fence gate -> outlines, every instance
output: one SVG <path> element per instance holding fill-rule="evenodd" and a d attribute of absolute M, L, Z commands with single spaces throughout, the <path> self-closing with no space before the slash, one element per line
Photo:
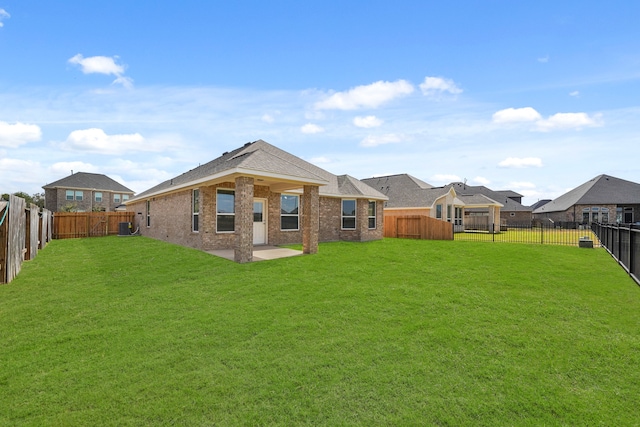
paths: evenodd
<path fill-rule="evenodd" d="M 421 225 L 419 217 L 398 217 L 396 222 L 397 238 L 409 238 L 420 239 L 421 235 Z"/>

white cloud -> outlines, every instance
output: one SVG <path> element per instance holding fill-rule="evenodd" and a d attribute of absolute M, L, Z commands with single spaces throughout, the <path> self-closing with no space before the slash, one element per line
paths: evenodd
<path fill-rule="evenodd" d="M 514 157 L 510 157 L 498 163 L 500 167 L 511 168 L 543 167 L 541 158 L 532 157 L 518 158 Z"/>
<path fill-rule="evenodd" d="M 326 99 L 315 104 L 315 109 L 326 109 L 353 110 L 361 108 L 375 108 L 396 98 L 410 94 L 414 91 L 414 87 L 408 82 L 404 80 L 399 80 L 394 82 L 380 81 L 367 85 L 358 86 L 345 92 L 338 92 L 334 93 Z"/>
<path fill-rule="evenodd" d="M 356 127 L 367 128 L 371 128 L 380 126 L 383 122 L 382 120 L 372 115 L 364 117 L 358 116 L 353 119 L 353 123 Z"/>
<path fill-rule="evenodd" d="M 106 154 L 122 154 L 128 151 L 156 151 L 161 148 L 149 143 L 145 144 L 145 140 L 139 133 L 131 134 L 109 135 L 99 128 L 89 128 L 91 129 L 78 130 L 71 132 L 63 145 L 64 148 Z"/>
<path fill-rule="evenodd" d="M 537 61 L 541 63 L 545 63 L 549 62 L 549 55 L 544 56 L 546 57 L 541 57 L 537 58 Z"/>
<path fill-rule="evenodd" d="M 12 124 L 2 121 L 0 121 L 0 147 L 16 148 L 29 142 L 40 141 L 42 134 L 40 127 L 36 125 L 28 124 L 19 122 Z"/>
<path fill-rule="evenodd" d="M 490 180 L 484 177 L 478 176 L 474 178 L 473 177 L 472 182 L 480 184 L 485 186 L 490 184 L 491 182 Z"/>
<path fill-rule="evenodd" d="M 558 113 L 551 116 L 547 119 L 543 120 L 537 122 L 538 130 L 543 131 L 547 131 L 559 129 L 581 129 L 584 127 L 593 127 L 601 125 L 600 115 L 591 116 L 583 112 L 578 113 Z"/>
<path fill-rule="evenodd" d="M 438 95 L 447 92 L 451 94 L 458 94 L 464 91 L 458 87 L 453 80 L 439 77 L 425 77 L 424 82 L 419 85 L 423 95 L 430 96 Z"/>
<path fill-rule="evenodd" d="M 365 138 L 361 141 L 360 146 L 365 147 L 375 147 L 381 145 L 393 143 L 399 143 L 404 139 L 400 136 L 395 134 L 385 134 L 383 135 L 370 135 Z"/>
<path fill-rule="evenodd" d="M 453 182 L 460 182 L 462 181 L 460 177 L 456 175 L 452 174 L 436 174 L 430 177 L 430 181 L 433 182 L 440 184 L 447 184 Z"/>
<path fill-rule="evenodd" d="M 4 9 L 0 8 L 0 27 L 3 27 L 4 25 L 2 21 L 3 20 L 7 18 L 10 18 L 10 14 Z"/>
<path fill-rule="evenodd" d="M 307 123 L 300 128 L 301 132 L 305 134 L 314 134 L 324 132 L 323 128 L 315 124 L 309 123 Z"/>
<path fill-rule="evenodd" d="M 268 114 L 264 114 L 262 117 L 262 121 L 266 122 L 267 123 L 274 123 L 275 120 L 273 116 Z"/>
<path fill-rule="evenodd" d="M 492 115 L 492 119 L 494 123 L 499 124 L 518 123 L 535 122 L 536 130 L 546 132 L 546 131 L 566 129 L 580 129 L 584 127 L 593 127 L 601 125 L 601 115 L 598 114 L 591 116 L 584 112 L 574 113 L 557 113 L 545 119 L 532 107 L 525 107 L 523 108 L 509 108 L 498 111 Z M 578 92 L 572 92 L 571 96 Z"/>
<path fill-rule="evenodd" d="M 493 114 L 492 118 L 494 123 L 508 123 L 527 122 L 531 122 L 539 120 L 543 117 L 532 107 L 525 107 L 523 108 L 509 108 L 498 111 Z"/>
<path fill-rule="evenodd" d="M 84 58 L 82 54 L 77 54 L 68 60 L 69 63 L 81 66 L 81 71 L 85 74 L 91 74 L 95 73 L 109 75 L 113 75 L 117 78 L 113 82 L 113 84 L 120 84 L 127 88 L 131 88 L 133 84 L 133 80 L 131 78 L 124 76 L 125 67 L 116 63 L 117 56 L 113 57 L 97 56 Z"/>
<path fill-rule="evenodd" d="M 0 171 L 5 172 L 9 171 L 16 172 L 23 172 L 26 170 L 30 171 L 35 170 L 36 167 L 39 167 L 38 163 L 28 160 L 17 159 L 5 158 L 0 158 Z"/>
<path fill-rule="evenodd" d="M 573 97 L 578 97 L 580 96 L 580 92 L 576 90 L 577 91 L 573 91 L 568 94 Z"/>

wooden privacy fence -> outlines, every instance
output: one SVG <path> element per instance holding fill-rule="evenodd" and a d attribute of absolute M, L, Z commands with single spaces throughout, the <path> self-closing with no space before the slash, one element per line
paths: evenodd
<path fill-rule="evenodd" d="M 44 248 L 51 239 L 51 212 L 45 209 L 41 210 L 33 203 L 27 209 L 26 202 L 23 198 L 10 195 L 8 201 L 0 201 L 0 283 L 9 283 L 17 276 L 24 261 L 34 259 L 40 249 Z"/>
<path fill-rule="evenodd" d="M 111 235 L 117 235 L 119 230 L 119 223 L 124 222 L 133 222 L 135 213 L 133 212 L 57 212 L 54 214 L 53 227 L 53 239 L 59 239 L 89 237 L 95 237 Z"/>
<path fill-rule="evenodd" d="M 396 216 L 385 213 L 384 222 L 384 237 L 424 239 L 431 240 L 453 240 L 453 224 L 448 222 L 422 215 L 402 215 Z"/>

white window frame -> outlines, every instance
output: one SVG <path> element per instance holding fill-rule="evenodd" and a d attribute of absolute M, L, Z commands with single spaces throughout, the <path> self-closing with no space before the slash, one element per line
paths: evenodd
<path fill-rule="evenodd" d="M 114 203 L 120 203 L 121 201 L 121 194 L 113 194 L 113 199 Z"/>
<path fill-rule="evenodd" d="M 300 231 L 300 222 L 301 200 L 300 195 L 291 194 L 283 193 L 280 197 L 280 230 L 285 232 L 292 231 Z M 288 213 L 283 213 L 282 204 L 284 197 L 295 197 L 297 200 L 297 208 L 298 212 L 296 214 Z M 283 228 L 283 224 L 282 221 L 283 217 L 291 218 L 293 217 L 297 218 L 297 228 Z"/>
<path fill-rule="evenodd" d="M 341 199 L 341 230 L 357 230 L 357 199 Z M 344 205 L 345 202 L 354 202 L 354 215 L 344 215 L 345 208 Z M 345 227 L 345 219 L 350 219 L 353 218 L 353 227 Z"/>
<path fill-rule="evenodd" d="M 442 209 L 443 205 L 441 204 L 437 204 L 436 207 L 436 219 L 440 219 L 441 220 L 443 216 L 442 213 L 443 215 Z"/>
<path fill-rule="evenodd" d="M 152 201 L 148 200 L 146 202 L 146 226 L 147 228 L 151 227 L 151 219 L 150 206 L 150 202 Z"/>
<path fill-rule="evenodd" d="M 192 232 L 199 233 L 199 212 L 200 198 L 199 189 L 193 189 L 192 192 Z"/>
<path fill-rule="evenodd" d="M 95 201 L 97 202 L 101 202 L 103 201 L 102 192 L 96 192 L 94 193 Z"/>
<path fill-rule="evenodd" d="M 216 233 L 221 234 L 229 234 L 235 232 L 235 189 L 223 188 L 217 188 L 216 191 Z M 219 207 L 219 202 L 218 198 L 221 192 L 223 192 L 228 195 L 232 194 L 234 199 L 233 212 L 220 212 Z M 224 230 L 220 231 L 218 228 L 220 223 L 219 218 L 222 216 L 233 217 L 233 226 L 234 224 L 233 230 Z"/>
<path fill-rule="evenodd" d="M 368 207 L 368 228 L 371 229 L 376 229 L 377 227 L 377 205 L 376 201 L 371 201 L 370 199 Z M 371 215 L 371 209 L 373 206 L 373 215 Z M 373 219 L 373 227 L 371 226 L 371 222 Z"/>

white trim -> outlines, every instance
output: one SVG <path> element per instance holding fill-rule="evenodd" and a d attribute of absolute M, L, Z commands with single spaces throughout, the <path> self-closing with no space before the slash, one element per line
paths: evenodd
<path fill-rule="evenodd" d="M 357 199 L 347 198 L 343 198 L 341 199 L 340 210 L 341 214 L 340 221 L 341 230 L 346 230 L 344 231 L 353 230 L 357 230 L 357 224 L 358 208 Z M 353 216 L 349 215 L 350 216 L 345 216 L 344 213 L 344 209 L 343 205 L 344 201 L 353 201 L 355 204 L 355 211 Z M 347 218 L 353 218 L 354 220 L 354 227 L 352 228 L 344 228 L 344 219 Z"/>

